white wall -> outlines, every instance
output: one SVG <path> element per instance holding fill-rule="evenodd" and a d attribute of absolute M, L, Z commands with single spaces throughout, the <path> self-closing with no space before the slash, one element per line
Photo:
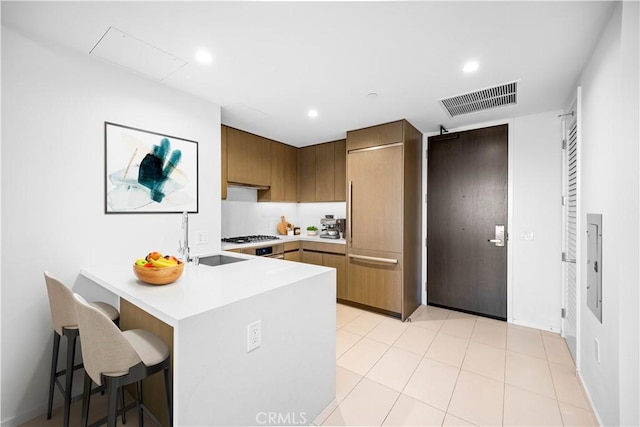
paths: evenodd
<path fill-rule="evenodd" d="M 222 201 L 222 237 L 228 237 L 258 234 L 277 235 L 277 226 L 283 216 L 296 227 L 300 227 L 303 235 L 307 226 L 314 225 L 321 229 L 320 219 L 327 214 L 333 214 L 337 218 L 344 218 L 346 213 L 345 202 L 292 203 L 257 202 L 257 189 L 229 188 L 227 200 Z"/>
<path fill-rule="evenodd" d="M 582 90 L 581 138 L 579 144 L 581 163 L 581 195 L 580 208 L 584 219 L 587 213 L 603 213 L 602 262 L 602 324 L 598 321 L 586 306 L 586 294 L 581 297 L 581 376 L 601 422 L 606 425 L 640 425 L 638 406 L 640 399 L 638 390 L 640 361 L 638 343 L 640 332 L 638 316 L 640 242 L 638 196 L 640 192 L 640 172 L 638 119 L 639 115 L 638 100 L 639 15 L 637 2 L 621 2 L 616 8 L 593 54 L 579 80 Z M 600 363 L 595 360 L 594 342 L 596 338 L 600 343 Z M 578 259 L 583 279 L 586 275 L 586 261 Z M 586 238 L 581 239 L 582 254 L 586 254 Z M 583 225 L 580 235 L 585 236 L 587 225 Z"/>
<path fill-rule="evenodd" d="M 209 231 L 210 244 L 193 248 L 197 251 L 214 251 L 220 249 L 220 108 L 214 105 L 113 67 L 88 56 L 69 52 L 43 42 L 36 42 L 2 26 L 2 303 L 2 424 L 16 424 L 44 411 L 47 398 L 52 330 L 47 297 L 42 274 L 45 268 L 71 286 L 83 264 L 102 260 L 106 263 L 127 264 L 152 250 L 175 253 L 181 235 L 179 214 L 104 215 L 104 120 L 199 141 L 199 213 L 191 215 L 191 242 L 197 231 Z"/>
<path fill-rule="evenodd" d="M 520 324 L 559 332 L 561 327 L 562 275 L 561 253 L 562 249 L 562 175 L 561 120 L 558 116 L 562 111 L 554 111 L 546 113 L 515 118 L 513 123 L 512 164 L 513 214 L 510 241 L 512 252 L 512 281 L 511 310 L 513 322 Z"/>

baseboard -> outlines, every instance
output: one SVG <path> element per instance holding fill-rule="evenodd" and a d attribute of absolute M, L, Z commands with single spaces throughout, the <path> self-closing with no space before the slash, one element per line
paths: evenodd
<path fill-rule="evenodd" d="M 545 326 L 529 322 L 525 322 L 515 319 L 511 319 L 507 321 L 516 325 L 521 326 L 532 328 L 544 331 L 547 331 L 560 334 L 561 332 L 560 328 L 555 327 Z"/>
<path fill-rule="evenodd" d="M 603 426 L 604 425 L 594 404 L 588 389 L 582 379 L 580 371 L 579 370 L 575 373 L 578 375 L 576 375 L 581 386 L 585 393 L 591 407 L 595 416 L 596 416 L 597 422 L 599 426 Z"/>
<path fill-rule="evenodd" d="M 16 427 L 42 415 L 47 413 L 47 406 L 45 402 L 45 404 L 39 405 L 18 415 L 4 419 L 3 419 L 1 423 L 2 427 Z M 54 408 L 63 404 L 61 400 L 59 401 L 54 401 Z"/>

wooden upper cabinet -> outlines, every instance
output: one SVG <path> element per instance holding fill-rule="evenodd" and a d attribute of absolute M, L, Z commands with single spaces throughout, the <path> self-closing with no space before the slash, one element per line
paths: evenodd
<path fill-rule="evenodd" d="M 329 202 L 346 200 L 346 139 L 333 142 L 329 142 L 306 147 L 299 149 L 298 175 L 299 179 L 298 185 L 299 195 L 298 202 Z"/>
<path fill-rule="evenodd" d="M 269 160 L 271 156 L 271 144 L 264 138 L 232 128 L 227 128 L 227 182 L 252 186 L 269 186 L 271 178 L 271 163 Z"/>
<path fill-rule="evenodd" d="M 298 154 L 298 202 L 312 202 L 316 201 L 315 197 L 316 193 L 316 151 L 315 146 L 310 146 L 299 149 Z"/>
<path fill-rule="evenodd" d="M 227 127 L 221 124 L 221 198 L 226 200 L 227 196 Z"/>
<path fill-rule="evenodd" d="M 266 187 L 258 190 L 258 201 L 297 202 L 329 202 L 346 200 L 346 140 L 342 140 L 300 148 L 295 147 L 222 125 L 221 130 L 221 199 L 227 199 L 227 185 L 239 185 L 259 187 Z"/>
<path fill-rule="evenodd" d="M 334 193 L 334 201 L 346 201 L 346 140 L 339 140 L 334 143 L 334 182 L 335 186 Z"/>
<path fill-rule="evenodd" d="M 271 146 L 271 185 L 269 189 L 258 191 L 258 201 L 279 201 L 293 202 L 297 201 L 297 172 L 298 168 L 297 159 L 297 148 L 274 141 L 268 141 Z"/>
<path fill-rule="evenodd" d="M 323 144 L 315 145 L 316 167 L 316 186 L 315 201 L 321 202 L 332 201 L 334 200 L 335 187 L 334 149 L 335 147 L 333 143 L 327 143 Z"/>
<path fill-rule="evenodd" d="M 347 143 L 346 147 L 347 151 L 401 142 L 403 142 L 403 120 L 398 121 L 347 132 Z"/>
<path fill-rule="evenodd" d="M 298 148 L 291 146 L 282 144 L 284 147 L 284 179 L 285 185 L 284 200 L 295 202 L 298 198 Z"/>

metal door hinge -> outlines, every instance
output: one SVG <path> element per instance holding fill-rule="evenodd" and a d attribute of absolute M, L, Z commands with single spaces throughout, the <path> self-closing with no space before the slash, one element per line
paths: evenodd
<path fill-rule="evenodd" d="M 562 149 L 567 149 L 567 141 L 568 140 L 564 139 L 562 141 Z"/>
<path fill-rule="evenodd" d="M 569 258 L 567 253 L 566 252 L 562 252 L 561 260 L 564 262 L 572 263 L 576 263 L 576 260 L 574 259 Z"/>
<path fill-rule="evenodd" d="M 562 206 L 566 206 L 567 204 L 567 196 L 562 196 Z"/>
<path fill-rule="evenodd" d="M 561 318 L 564 318 L 562 319 L 566 318 L 566 308 L 561 308 Z"/>

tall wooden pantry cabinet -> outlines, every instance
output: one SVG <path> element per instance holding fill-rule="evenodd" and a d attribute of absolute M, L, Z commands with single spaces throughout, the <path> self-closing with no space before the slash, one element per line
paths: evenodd
<path fill-rule="evenodd" d="M 421 198 L 422 134 L 405 120 L 376 126 L 347 132 L 347 284 L 343 301 L 369 307 L 405 320 L 420 305 L 421 297 Z"/>

